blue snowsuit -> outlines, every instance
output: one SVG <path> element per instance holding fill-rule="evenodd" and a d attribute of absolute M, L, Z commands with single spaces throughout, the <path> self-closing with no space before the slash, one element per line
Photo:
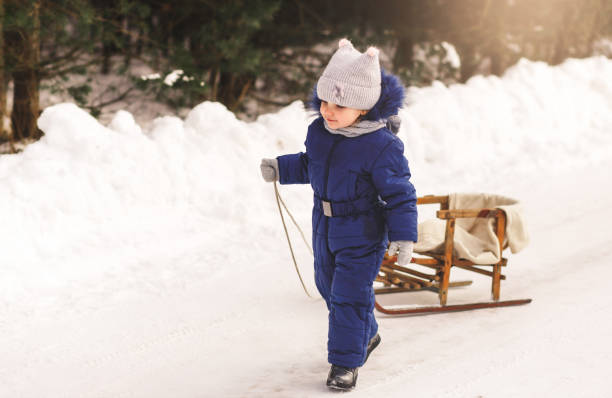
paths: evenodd
<path fill-rule="evenodd" d="M 417 242 L 417 217 L 415 189 L 409 180 L 410 173 L 401 140 L 386 128 L 352 138 L 330 133 L 324 128 L 323 117 L 318 117 L 309 127 L 305 143 L 306 151 L 277 157 L 281 184 L 311 183 L 314 193 L 314 205 L 312 214 L 314 262 L 316 285 L 329 310 L 328 361 L 333 364 L 352 368 L 361 366 L 365 360 L 368 341 L 377 333 L 378 327 L 373 313 L 374 305 L 373 281 L 377 274 L 389 241 L 406 240 Z M 366 117 L 387 118 L 390 112 L 397 113 L 397 106 L 388 106 L 390 91 L 402 94 L 390 104 L 402 103 L 403 87 L 400 92 L 396 86 L 399 82 L 383 72 L 382 98 Z M 317 106 L 316 92 L 312 102 Z"/>

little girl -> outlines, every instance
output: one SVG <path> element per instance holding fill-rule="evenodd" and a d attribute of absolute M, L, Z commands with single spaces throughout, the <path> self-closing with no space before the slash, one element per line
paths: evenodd
<path fill-rule="evenodd" d="M 328 357 L 331 366 L 326 385 L 334 389 L 348 390 L 355 386 L 358 368 L 364 364 L 371 352 L 381 341 L 373 312 L 374 306 L 373 282 L 376 277 L 389 241 L 389 255 L 398 254 L 398 263 L 404 265 L 411 261 L 413 244 L 417 239 L 417 217 L 415 189 L 409 180 L 411 176 L 401 141 L 395 134 L 399 128 L 398 110 L 403 104 L 404 89 L 398 78 L 380 69 L 377 48 L 370 47 L 365 53 L 359 53 L 347 39 L 342 39 L 317 84 L 312 101 L 313 108 L 319 112 L 319 117 L 310 124 L 305 143 L 306 151 L 262 160 L 261 171 L 266 182 L 278 181 L 282 184 L 310 183 L 314 192 L 314 205 L 312 216 L 314 261 L 316 286 L 326 302 L 329 312 Z"/>

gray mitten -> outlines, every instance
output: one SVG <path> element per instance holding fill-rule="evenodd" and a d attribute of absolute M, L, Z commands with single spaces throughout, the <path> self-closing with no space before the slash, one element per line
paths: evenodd
<path fill-rule="evenodd" d="M 390 243 L 388 250 L 388 254 L 391 256 L 398 254 L 397 259 L 397 265 L 407 265 L 411 260 L 413 252 L 414 242 L 412 241 L 395 241 Z"/>
<path fill-rule="evenodd" d="M 262 159 L 260 167 L 263 178 L 266 182 L 271 182 L 278 181 L 279 177 L 278 160 L 276 159 L 267 159 Z"/>

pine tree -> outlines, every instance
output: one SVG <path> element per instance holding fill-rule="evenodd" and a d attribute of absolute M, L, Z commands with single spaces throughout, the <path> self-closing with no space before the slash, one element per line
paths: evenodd
<path fill-rule="evenodd" d="M 261 74 L 271 59 L 268 47 L 257 40 L 257 36 L 273 18 L 280 6 L 280 0 L 258 0 L 254 1 L 238 0 L 233 1 L 213 0 L 197 3 L 182 1 L 166 2 L 152 11 L 159 21 L 159 30 L 153 36 L 153 41 L 160 44 L 160 49 L 169 57 L 166 69 L 180 69 L 188 79 L 181 80 L 177 87 L 191 93 L 189 97 L 181 96 L 182 101 L 186 99 L 192 105 L 204 99 L 219 101 L 227 105 L 232 111 L 238 109 L 253 86 L 257 76 Z"/>
<path fill-rule="evenodd" d="M 36 125 L 39 112 L 39 78 L 40 44 L 40 0 L 29 0 L 23 2 L 20 7 L 12 9 L 14 16 L 13 25 L 9 27 L 5 37 L 6 41 L 7 59 L 12 60 L 11 75 L 13 82 L 13 108 L 11 114 L 12 135 L 18 140 L 25 138 L 37 138 L 41 135 Z"/>
<path fill-rule="evenodd" d="M 5 72 L 4 39 L 4 31 L 3 27 L 4 17 L 4 1 L 0 0 L 0 141 L 5 138 L 4 123 L 4 119 L 6 111 L 6 83 Z"/>

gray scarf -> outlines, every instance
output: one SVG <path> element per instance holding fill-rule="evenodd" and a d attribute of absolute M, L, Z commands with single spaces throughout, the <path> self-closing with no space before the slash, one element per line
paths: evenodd
<path fill-rule="evenodd" d="M 325 127 L 330 133 L 335 134 L 339 134 L 343 135 L 347 137 L 355 137 L 375 131 L 385 126 L 385 122 L 381 121 L 362 120 L 357 123 L 343 128 L 337 129 L 333 129 L 328 125 L 327 121 L 324 120 Z"/>
<path fill-rule="evenodd" d="M 333 134 L 340 134 L 349 137 L 355 137 L 375 131 L 386 126 L 388 128 L 396 135 L 399 130 L 400 120 L 397 115 L 393 115 L 386 120 L 370 121 L 372 120 L 361 120 L 356 124 L 339 129 L 332 129 L 324 119 L 324 125 L 327 131 Z"/>

